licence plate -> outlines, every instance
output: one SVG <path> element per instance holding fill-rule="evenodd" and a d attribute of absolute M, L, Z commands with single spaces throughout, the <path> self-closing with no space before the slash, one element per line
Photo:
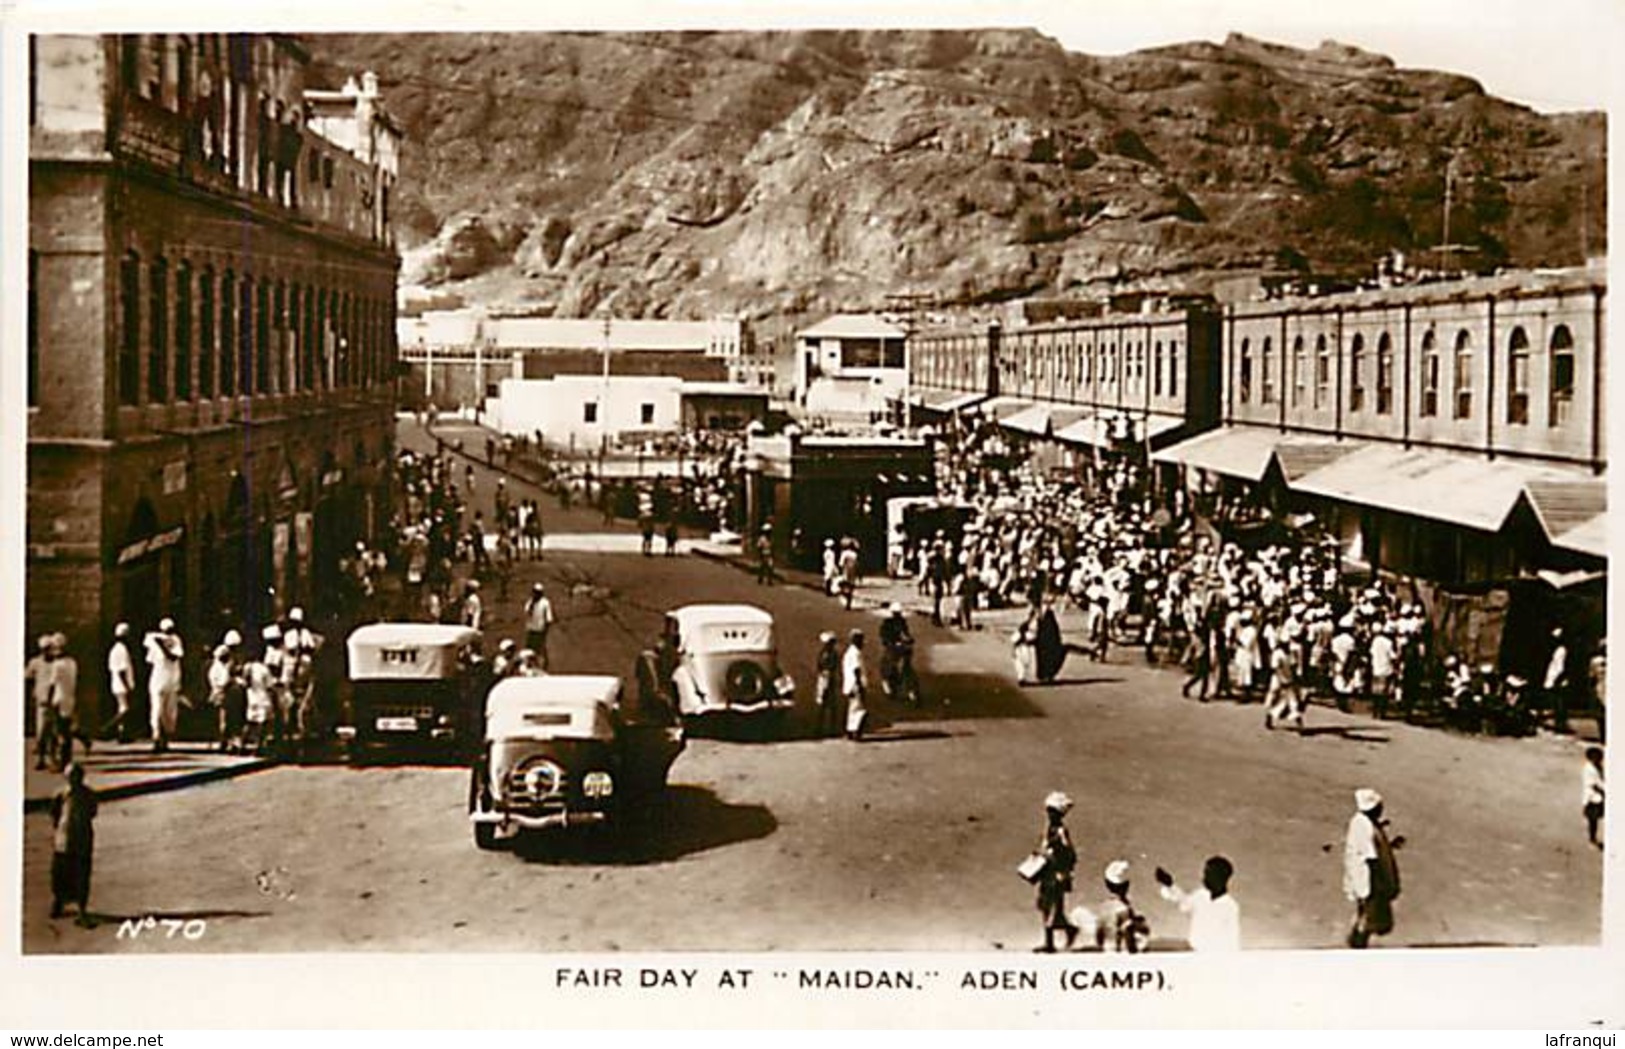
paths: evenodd
<path fill-rule="evenodd" d="M 418 722 L 416 718 L 408 717 L 381 717 L 375 720 L 375 728 L 380 731 L 402 731 L 411 732 L 418 730 Z"/>

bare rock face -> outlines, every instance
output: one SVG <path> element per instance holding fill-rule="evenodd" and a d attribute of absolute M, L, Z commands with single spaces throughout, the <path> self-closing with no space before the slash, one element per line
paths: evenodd
<path fill-rule="evenodd" d="M 1449 239 L 1480 267 L 1572 264 L 1605 249 L 1605 127 L 1601 113 L 1544 116 L 1488 96 L 1473 79 L 1448 73 L 1397 69 L 1390 59 L 1335 42 L 1301 50 L 1233 34 L 1223 45 L 1199 42 L 1110 57 L 1073 54 L 1034 31 L 967 31 L 309 36 L 319 70 L 380 69 L 389 106 L 406 127 L 401 208 L 406 277 L 429 286 L 514 301 L 547 300 L 562 314 L 700 316 L 725 309 L 751 316 L 880 306 L 888 292 L 924 293 L 945 307 L 1037 295 L 1093 295 L 1116 287 L 1201 288 L 1203 274 L 1285 261 L 1320 272 L 1357 274 L 1390 249 L 1422 256 L 1442 239 L 1443 170 L 1453 155 L 1456 184 Z"/>

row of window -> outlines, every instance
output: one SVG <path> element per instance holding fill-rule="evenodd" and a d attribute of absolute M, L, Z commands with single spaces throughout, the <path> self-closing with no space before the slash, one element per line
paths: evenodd
<path fill-rule="evenodd" d="M 119 298 L 121 324 L 117 358 L 117 397 L 122 406 L 228 396 L 311 392 L 381 383 L 392 378 L 391 343 L 393 313 L 386 299 L 366 298 L 315 285 L 265 279 L 207 266 L 197 270 L 184 260 L 172 268 L 162 257 L 146 263 L 132 251 L 121 260 Z"/>
<path fill-rule="evenodd" d="M 1118 343 L 1112 342 L 1099 347 L 1070 343 L 1048 347 L 1048 353 L 1041 355 L 1038 347 L 1015 346 L 1016 352 L 1002 361 L 1003 373 L 1011 379 L 1030 384 L 1055 378 L 1062 386 L 1093 385 L 1097 379 L 1104 387 L 1115 388 L 1120 379 L 1125 385 L 1142 383 L 1146 380 L 1149 349 L 1153 397 L 1178 397 L 1180 343 L 1157 340 L 1149 345 L 1140 342 L 1124 343 L 1120 358 Z"/>
<path fill-rule="evenodd" d="M 1356 333 L 1349 346 L 1350 389 L 1346 407 L 1352 415 L 1374 409 L 1376 415 L 1391 415 L 1394 410 L 1394 346 L 1388 333 L 1377 337 L 1374 403 L 1368 400 L 1369 352 L 1363 334 Z M 1573 336 L 1566 324 L 1554 327 L 1547 348 L 1549 376 L 1547 426 L 1557 428 L 1569 423 L 1575 394 L 1575 357 Z M 1531 345 L 1524 327 L 1515 327 L 1507 339 L 1505 421 L 1510 425 L 1530 424 L 1531 379 L 1530 374 Z M 1454 338 L 1450 392 L 1452 417 L 1458 420 L 1472 419 L 1474 354 L 1471 333 L 1461 329 Z M 1430 330 L 1422 337 L 1419 415 L 1425 418 L 1439 416 L 1443 361 L 1435 331 Z M 1333 350 L 1323 334 L 1314 343 L 1313 409 L 1330 406 Z M 1275 381 L 1277 373 L 1271 338 L 1265 337 L 1259 346 L 1256 391 L 1259 405 L 1277 404 Z M 1302 336 L 1295 338 L 1288 363 L 1291 407 L 1302 407 L 1305 402 L 1308 363 L 1305 342 Z M 1254 351 L 1250 338 L 1241 339 L 1236 389 L 1237 403 L 1251 404 L 1255 390 Z"/>

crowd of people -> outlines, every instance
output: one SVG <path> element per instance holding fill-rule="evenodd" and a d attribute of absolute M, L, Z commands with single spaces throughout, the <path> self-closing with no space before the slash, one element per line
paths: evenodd
<path fill-rule="evenodd" d="M 1142 467 L 1125 460 L 1102 463 L 1096 487 L 1047 478 L 1008 452 L 1003 439 L 975 423 L 946 429 L 943 480 L 953 479 L 941 503 L 958 511 L 945 527 L 894 536 L 895 570 L 913 573 L 932 600 L 932 620 L 969 630 L 979 609 L 1018 608 L 1026 614 L 1011 636 L 1014 671 L 1019 683 L 1055 682 L 1070 652 L 1103 661 L 1114 643 L 1139 648 L 1150 662 L 1176 661 L 1186 667 L 1185 695 L 1263 702 L 1265 727 L 1302 727 L 1312 698 L 1327 697 L 1345 712 L 1362 700 L 1378 718 L 1428 711 L 1460 729 L 1514 735 L 1530 733 L 1544 716 L 1561 730 L 1571 706 L 1586 688 L 1600 706 L 1606 666 L 1600 643 L 1579 672 L 1561 626 L 1551 630 L 1546 672 L 1534 681 L 1503 671 L 1493 662 L 1445 650 L 1419 597 L 1383 578 L 1357 578 L 1343 573 L 1336 539 L 1307 537 L 1248 548 L 1199 527 L 1182 499 L 1163 506 L 1147 496 Z M 1081 637 L 1065 638 L 1057 613 L 1070 608 L 1082 618 Z"/>

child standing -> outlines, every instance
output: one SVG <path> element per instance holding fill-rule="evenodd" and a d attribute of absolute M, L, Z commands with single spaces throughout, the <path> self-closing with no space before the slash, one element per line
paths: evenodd
<path fill-rule="evenodd" d="M 66 904 L 71 903 L 78 908 L 77 925 L 88 926 L 90 922 L 88 910 L 94 843 L 94 821 L 97 809 L 96 793 L 85 785 L 83 765 L 69 764 L 65 770 L 67 783 L 52 797 L 53 853 L 51 872 L 52 893 L 51 918 L 63 917 Z"/>

